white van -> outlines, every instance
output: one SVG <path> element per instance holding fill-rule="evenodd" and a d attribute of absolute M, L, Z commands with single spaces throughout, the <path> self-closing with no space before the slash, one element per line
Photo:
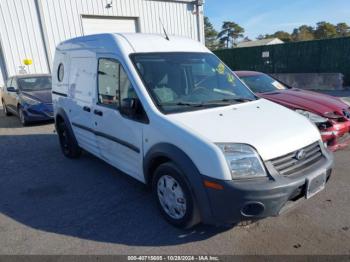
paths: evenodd
<path fill-rule="evenodd" d="M 289 204 L 303 198 L 309 198 L 324 189 L 332 171 L 333 157 L 323 144 L 317 128 L 304 117 L 284 107 L 257 97 L 213 54 L 199 43 L 185 38 L 140 34 L 103 34 L 76 38 L 62 43 L 56 49 L 53 71 L 53 98 L 56 127 L 64 156 L 78 158 L 82 148 L 143 183 L 151 185 L 161 212 L 168 221 L 178 227 L 190 227 L 200 222 L 211 224 L 232 223 L 278 215 Z"/>

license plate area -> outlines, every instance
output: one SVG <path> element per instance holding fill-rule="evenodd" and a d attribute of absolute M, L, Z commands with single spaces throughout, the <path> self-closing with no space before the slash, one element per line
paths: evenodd
<path fill-rule="evenodd" d="M 308 199 L 312 197 L 321 191 L 325 189 L 325 186 L 327 177 L 327 173 L 325 170 L 323 173 L 307 178 L 306 183 L 306 198 Z"/>

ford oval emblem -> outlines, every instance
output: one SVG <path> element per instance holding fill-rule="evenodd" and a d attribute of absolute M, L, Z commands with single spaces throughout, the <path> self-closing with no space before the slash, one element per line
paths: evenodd
<path fill-rule="evenodd" d="M 298 160 L 301 160 L 305 158 L 306 154 L 305 150 L 302 149 L 302 150 L 297 151 L 295 158 Z"/>

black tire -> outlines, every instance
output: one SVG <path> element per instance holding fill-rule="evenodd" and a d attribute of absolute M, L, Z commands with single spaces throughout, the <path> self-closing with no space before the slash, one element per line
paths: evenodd
<path fill-rule="evenodd" d="M 187 229 L 192 227 L 200 222 L 200 219 L 197 210 L 197 206 L 194 199 L 193 194 L 190 189 L 189 183 L 187 181 L 183 173 L 175 164 L 171 162 L 166 163 L 162 164 L 155 170 L 153 177 L 152 185 L 153 193 L 161 213 L 166 220 L 171 224 L 176 227 L 184 229 Z M 172 178 L 177 182 L 182 190 L 186 206 L 185 213 L 183 217 L 179 218 L 175 218 L 168 214 L 169 212 L 169 207 L 167 212 L 166 209 L 161 203 L 161 200 L 158 191 L 158 183 L 163 183 L 162 180 L 164 176 L 168 176 Z M 177 198 L 176 202 L 179 203 L 178 200 Z"/>
<path fill-rule="evenodd" d="M 19 106 L 18 109 L 18 115 L 20 122 L 22 125 L 23 126 L 27 126 L 29 122 L 27 120 L 24 114 L 21 106 Z"/>
<path fill-rule="evenodd" d="M 2 102 L 2 103 L 5 116 L 10 116 L 13 115 L 9 112 L 5 103 L 3 99 Z"/>
<path fill-rule="evenodd" d="M 57 132 L 59 139 L 61 149 L 64 155 L 68 158 L 75 159 L 80 157 L 81 155 L 82 150 L 81 149 L 77 143 L 73 133 L 71 131 L 67 126 L 65 122 L 64 121 L 60 121 L 57 125 Z"/>

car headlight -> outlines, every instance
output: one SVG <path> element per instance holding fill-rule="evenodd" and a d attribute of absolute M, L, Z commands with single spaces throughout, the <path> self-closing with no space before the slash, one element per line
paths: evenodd
<path fill-rule="evenodd" d="M 320 116 L 314 113 L 304 110 L 296 109 L 298 110 L 294 110 L 298 113 L 306 117 L 312 122 L 317 124 L 318 123 L 323 123 L 328 121 L 328 119 Z"/>
<path fill-rule="evenodd" d="M 22 96 L 22 98 L 24 102 L 25 103 L 29 105 L 36 105 L 41 103 L 40 101 L 30 98 L 26 96 Z"/>
<path fill-rule="evenodd" d="M 267 175 L 263 164 L 258 154 L 251 146 L 244 144 L 217 143 L 217 145 L 222 151 L 225 157 L 233 179 L 255 178 L 260 177 L 266 177 Z"/>

